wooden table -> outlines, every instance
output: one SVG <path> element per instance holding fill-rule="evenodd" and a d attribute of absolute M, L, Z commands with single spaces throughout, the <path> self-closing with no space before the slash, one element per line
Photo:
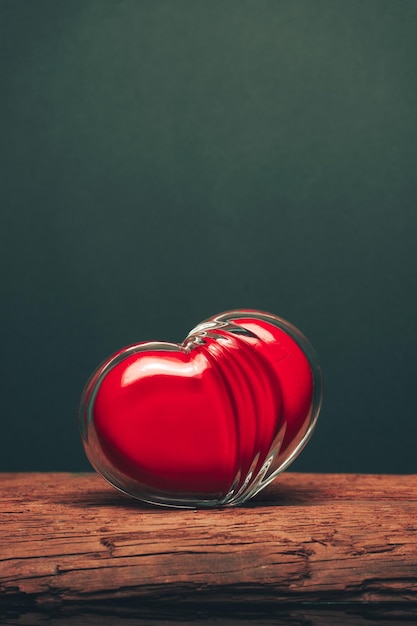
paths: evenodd
<path fill-rule="evenodd" d="M 6 624 L 112 624 L 121 622 L 124 626 L 152 619 L 152 624 L 186 623 L 267 624 L 368 624 L 377 619 L 379 624 L 404 622 L 417 623 L 417 476 L 335 475 L 284 473 L 267 489 L 244 507 L 209 510 L 178 510 L 153 507 L 131 499 L 109 486 L 97 474 L 0 474 L 0 615 Z"/>

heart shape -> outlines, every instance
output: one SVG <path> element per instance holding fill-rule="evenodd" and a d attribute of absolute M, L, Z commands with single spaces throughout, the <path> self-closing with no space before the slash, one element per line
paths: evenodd
<path fill-rule="evenodd" d="M 185 507 L 198 507 L 240 504 L 260 491 L 297 456 L 311 435 L 321 404 L 321 375 L 313 349 L 301 332 L 280 317 L 257 311 L 237 310 L 214 316 L 193 329 L 182 344 L 146 342 L 124 348 L 105 361 L 95 372 L 84 390 L 80 410 L 81 433 L 87 456 L 97 471 L 113 485 L 130 495 L 151 503 Z"/>

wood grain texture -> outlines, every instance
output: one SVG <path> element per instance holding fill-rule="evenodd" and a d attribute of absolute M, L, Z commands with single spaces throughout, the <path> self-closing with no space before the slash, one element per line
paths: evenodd
<path fill-rule="evenodd" d="M 116 491 L 95 474 L 0 474 L 0 599 L 10 605 L 36 607 L 70 604 L 84 606 L 123 600 L 145 603 L 173 603 L 177 606 L 246 606 L 250 610 L 262 603 L 266 604 L 310 602 L 395 603 L 410 606 L 417 602 L 417 476 L 324 475 L 285 473 L 260 495 L 243 507 L 200 511 L 167 509 L 141 504 Z"/>

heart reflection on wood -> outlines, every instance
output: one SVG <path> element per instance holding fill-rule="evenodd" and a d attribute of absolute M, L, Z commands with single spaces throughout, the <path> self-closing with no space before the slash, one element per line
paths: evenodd
<path fill-rule="evenodd" d="M 114 486 L 132 496 L 151 503 L 179 507 L 211 507 L 241 504 L 256 494 L 293 461 L 310 437 L 321 406 L 321 375 L 313 349 L 305 337 L 291 324 L 272 314 L 249 310 L 236 310 L 214 316 L 193 329 L 182 344 L 159 342 L 144 342 L 124 348 L 105 361 L 95 372 L 84 390 L 80 410 L 80 427 L 86 453 L 94 468 Z"/>

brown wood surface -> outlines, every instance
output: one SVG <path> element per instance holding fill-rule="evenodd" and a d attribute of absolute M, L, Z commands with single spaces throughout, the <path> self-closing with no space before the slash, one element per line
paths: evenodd
<path fill-rule="evenodd" d="M 285 473 L 256 498 L 243 507 L 199 511 L 166 509 L 143 504 L 116 491 L 95 474 L 39 474 L 0 474 L 0 600 L 12 606 L 41 607 L 58 605 L 101 606 L 108 601 L 133 601 L 141 605 L 173 603 L 177 606 L 239 606 L 250 612 L 262 603 L 272 605 L 301 602 L 401 603 L 402 607 L 417 604 L 417 476 L 324 475 Z"/>

